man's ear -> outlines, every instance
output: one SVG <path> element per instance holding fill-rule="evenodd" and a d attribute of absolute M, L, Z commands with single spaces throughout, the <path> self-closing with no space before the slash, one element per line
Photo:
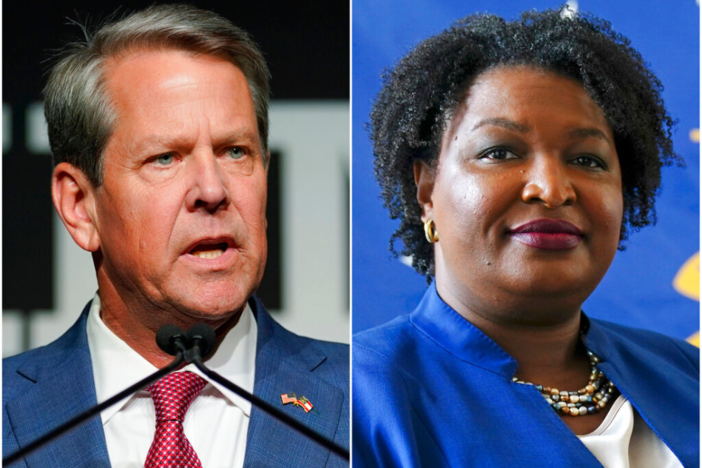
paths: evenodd
<path fill-rule="evenodd" d="M 87 251 L 94 252 L 98 250 L 100 246 L 99 234 L 95 224 L 95 205 L 94 188 L 83 171 L 68 163 L 64 162 L 57 165 L 54 170 L 52 177 L 52 196 L 55 208 L 63 223 L 78 246 Z"/>
<path fill-rule="evenodd" d="M 433 218 L 433 203 L 432 199 L 435 177 L 435 170 L 430 167 L 424 162 L 419 160 L 415 160 L 413 166 L 415 184 L 417 188 L 417 200 L 422 210 L 422 220 L 423 222 L 430 218 Z"/>

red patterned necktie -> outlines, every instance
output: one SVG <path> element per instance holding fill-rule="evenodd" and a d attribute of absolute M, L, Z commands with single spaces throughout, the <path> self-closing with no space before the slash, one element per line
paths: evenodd
<path fill-rule="evenodd" d="M 145 468 L 202 468 L 200 460 L 183 432 L 183 423 L 185 415 L 192 402 L 208 382 L 192 372 L 185 371 L 169 374 L 147 388 L 150 393 L 154 403 L 156 415 L 156 432 L 145 462 Z"/>

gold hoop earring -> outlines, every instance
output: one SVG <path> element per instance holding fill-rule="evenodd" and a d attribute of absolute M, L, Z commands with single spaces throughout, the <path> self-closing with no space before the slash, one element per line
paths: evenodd
<path fill-rule="evenodd" d="M 424 230 L 426 238 L 429 243 L 433 243 L 438 242 L 439 238 L 438 236 L 438 232 L 436 229 L 434 221 L 431 217 L 424 222 Z"/>

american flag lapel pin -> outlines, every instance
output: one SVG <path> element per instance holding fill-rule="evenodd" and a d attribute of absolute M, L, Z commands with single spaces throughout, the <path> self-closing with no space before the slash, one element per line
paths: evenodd
<path fill-rule="evenodd" d="M 296 404 L 298 400 L 295 393 L 287 393 L 281 395 L 282 404 L 284 405 L 289 404 L 291 403 Z"/>

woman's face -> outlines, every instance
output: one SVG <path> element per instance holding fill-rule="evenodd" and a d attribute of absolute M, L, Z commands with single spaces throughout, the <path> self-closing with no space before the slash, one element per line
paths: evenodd
<path fill-rule="evenodd" d="M 577 82 L 545 71 L 520 66 L 494 69 L 484 73 L 475 80 L 444 133 L 437 169 L 433 170 L 419 163 L 415 167 L 419 199 L 425 218 L 434 218 L 439 237 L 435 250 L 437 287 L 444 300 L 458 302 L 478 313 L 497 314 L 524 314 L 522 318 L 529 321 L 547 319 L 545 314 L 562 313 L 564 307 L 576 311 L 600 281 L 611 263 L 617 249 L 623 212 L 621 173 L 612 133 L 600 109 Z"/>

